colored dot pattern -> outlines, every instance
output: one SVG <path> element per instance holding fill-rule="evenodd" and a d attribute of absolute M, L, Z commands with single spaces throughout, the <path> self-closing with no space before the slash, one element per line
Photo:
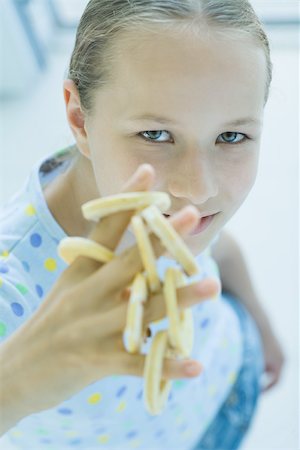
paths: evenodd
<path fill-rule="evenodd" d="M 206 328 L 208 325 L 210 320 L 209 318 L 205 318 L 205 319 L 201 321 L 201 328 Z"/>
<path fill-rule="evenodd" d="M 35 207 L 31 204 L 30 204 L 26 206 L 25 210 L 25 214 L 28 216 L 34 216 L 36 214 L 36 210 Z"/>
<path fill-rule="evenodd" d="M 26 293 L 27 295 L 28 289 L 26 286 L 19 283 L 18 282 L 15 286 L 21 294 L 25 295 Z"/>
<path fill-rule="evenodd" d="M 198 358 L 205 368 L 204 373 L 195 379 L 179 379 L 173 381 L 164 415 L 156 417 L 149 414 L 145 411 L 142 385 L 140 377 L 120 376 L 107 377 L 87 386 L 56 407 L 29 417 L 23 420 L 10 430 L 9 435 L 18 448 L 30 448 L 54 450 L 60 448 L 79 448 L 83 450 L 90 448 L 122 448 L 146 450 L 150 448 L 191 448 L 200 429 L 209 420 L 208 412 L 212 417 L 225 390 L 229 392 L 237 377 L 239 352 L 233 326 L 221 326 L 224 315 L 218 312 L 218 307 L 202 304 L 195 316 L 195 340 L 202 344 L 195 347 L 193 357 Z M 47 294 L 65 266 L 57 256 L 57 244 L 59 240 L 57 236 L 49 236 L 43 225 L 38 222 L 39 217 L 47 218 L 48 210 L 27 200 L 19 210 L 24 215 L 29 231 L 17 245 L 5 244 L 0 257 L 0 289 L 7 294 L 10 284 L 14 289 L 14 298 L 10 298 L 6 305 L 6 315 L 0 320 L 0 337 L 4 338 L 11 332 L 12 324 L 24 322 L 28 314 L 33 311 Z M 201 266 L 208 276 L 216 273 L 217 268 L 209 259 L 210 251 L 202 255 Z M 214 359 L 202 360 L 202 348 L 209 346 L 211 334 L 214 338 L 216 355 Z M 159 320 L 152 324 L 153 337 L 163 322 Z M 18 258 L 18 268 L 14 267 L 13 260 Z M 216 339 L 216 333 L 220 333 L 220 340 Z M 212 351 L 207 351 L 207 355 L 211 355 Z M 220 314 L 219 323 L 216 317 Z M 66 154 L 62 151 L 61 158 Z"/>
<path fill-rule="evenodd" d="M 32 246 L 33 247 L 37 248 L 41 246 L 42 242 L 42 238 L 40 234 L 36 233 L 35 233 L 30 236 L 30 242 Z"/>
<path fill-rule="evenodd" d="M 74 439 L 69 442 L 70 445 L 75 446 L 80 445 L 82 442 L 83 441 L 79 438 L 75 439 Z"/>
<path fill-rule="evenodd" d="M 109 435 L 100 435 L 102 436 L 98 436 L 98 441 L 100 444 L 104 444 L 108 443 L 109 439 L 110 439 Z"/>
<path fill-rule="evenodd" d="M 0 337 L 4 337 L 6 335 L 7 329 L 6 324 L 2 322 L 0 322 Z"/>
<path fill-rule="evenodd" d="M 37 284 L 35 287 L 35 289 L 37 293 L 37 295 L 41 298 L 43 295 L 43 288 L 39 285 Z"/>
<path fill-rule="evenodd" d="M 62 429 L 66 429 L 63 435 L 68 446 L 73 447 L 88 448 L 85 443 L 84 436 L 81 436 L 80 431 L 73 428 L 76 421 L 76 414 L 71 407 L 58 407 L 57 414 L 66 418 L 61 423 Z M 173 412 L 172 427 L 172 433 L 176 432 L 177 438 L 184 442 L 189 439 L 194 440 L 193 428 L 190 427 L 189 420 L 183 410 L 179 405 L 174 404 L 172 408 Z M 145 442 L 140 435 L 141 431 L 140 427 L 134 427 L 134 420 L 125 420 L 123 425 L 124 433 L 123 442 L 127 442 L 127 448 L 140 448 L 145 449 Z M 115 398 L 119 401 L 116 406 L 115 413 L 124 413 L 128 411 L 129 405 L 127 401 L 128 385 L 121 383 L 115 391 Z M 105 426 L 97 429 L 95 437 L 95 445 L 106 446 L 113 445 L 115 436 L 111 434 Z M 41 428 L 36 431 L 36 435 L 40 436 L 38 441 L 40 445 L 46 448 L 56 443 L 47 429 Z M 95 408 L 100 406 L 105 399 L 105 392 L 95 391 L 89 394 L 86 399 L 86 404 Z M 184 380 L 174 380 L 173 387 L 169 400 L 176 397 L 175 392 L 183 392 L 188 385 L 188 381 Z M 153 432 L 153 437 L 158 443 L 168 438 L 169 432 L 167 428 L 159 428 Z M 210 383 L 207 389 L 208 396 L 212 399 L 216 396 L 218 389 L 217 385 Z M 205 412 L 205 405 L 199 404 L 193 408 L 193 412 L 198 417 L 202 417 Z M 136 391 L 134 398 L 141 403 L 143 391 L 140 389 Z M 209 326 L 209 322 L 205 316 L 200 323 L 201 330 L 204 322 L 206 327 Z M 232 372 L 226 376 L 232 381 L 235 374 Z M 224 362 L 220 367 L 223 374 L 226 369 Z M 22 437 L 22 433 L 15 433 L 15 437 L 19 439 Z M 149 417 L 149 423 L 156 420 L 154 417 Z M 116 383 L 123 377 L 114 377 Z M 13 306 L 16 310 L 19 308 Z M 73 415 L 75 416 L 72 422 Z"/>
<path fill-rule="evenodd" d="M 100 393 L 94 393 L 96 394 L 92 394 L 88 399 L 88 403 L 92 405 L 98 404 L 101 400 L 102 396 Z"/>
<path fill-rule="evenodd" d="M 126 386 L 122 386 L 117 392 L 116 396 L 119 397 L 120 397 L 125 393 L 127 388 Z"/>
<path fill-rule="evenodd" d="M 7 263 L 3 261 L 0 261 L 0 273 L 5 274 L 7 274 L 9 272 L 9 268 Z"/>
<path fill-rule="evenodd" d="M 36 434 L 45 435 L 49 434 L 48 430 L 41 428 L 39 428 L 35 431 L 38 433 Z"/>
<path fill-rule="evenodd" d="M 121 401 L 118 405 L 116 409 L 116 412 L 120 412 L 119 413 L 124 411 L 127 405 L 125 401 Z"/>
<path fill-rule="evenodd" d="M 23 267 L 26 272 L 30 272 L 30 266 L 28 262 L 26 261 L 22 261 L 22 263 Z"/>
<path fill-rule="evenodd" d="M 66 415 L 70 415 L 72 414 L 72 410 L 68 408 L 59 408 L 58 411 L 61 414 Z"/>
<path fill-rule="evenodd" d="M 132 431 L 128 433 L 127 432 L 126 438 L 128 439 L 132 439 L 132 438 L 137 436 L 138 432 L 136 431 Z"/>
<path fill-rule="evenodd" d="M 51 258 L 47 258 L 44 263 L 44 265 L 45 269 L 51 272 L 55 271 L 57 268 L 57 264 L 55 259 Z"/>
<path fill-rule="evenodd" d="M 14 314 L 19 317 L 22 316 L 23 316 L 24 312 L 24 308 L 23 307 L 20 303 L 14 302 L 12 303 L 11 304 L 11 308 Z"/>

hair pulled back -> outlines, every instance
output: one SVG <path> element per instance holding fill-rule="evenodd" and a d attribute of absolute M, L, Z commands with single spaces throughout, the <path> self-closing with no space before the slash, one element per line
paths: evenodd
<path fill-rule="evenodd" d="M 75 45 L 71 57 L 68 73 L 68 78 L 73 80 L 78 89 L 82 110 L 89 115 L 93 109 L 94 93 L 111 79 L 111 71 L 115 49 L 118 42 L 118 37 L 131 30 L 150 30 L 158 27 L 171 28 L 178 27 L 184 31 L 190 29 L 194 31 L 198 28 L 200 35 L 203 28 L 213 33 L 221 33 L 225 38 L 231 35 L 236 39 L 243 36 L 251 40 L 264 50 L 266 58 L 267 76 L 265 94 L 265 103 L 267 102 L 272 76 L 272 66 L 269 42 L 261 23 L 248 0 L 108 0 L 90 0 L 81 18 L 77 31 Z"/>

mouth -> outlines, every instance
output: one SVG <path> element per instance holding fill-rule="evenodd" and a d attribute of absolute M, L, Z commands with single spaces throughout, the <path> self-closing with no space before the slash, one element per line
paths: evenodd
<path fill-rule="evenodd" d="M 207 229 L 214 219 L 219 213 L 216 213 L 214 214 L 203 216 L 199 219 L 198 223 L 194 229 L 188 234 L 190 235 L 196 235 L 202 232 Z M 168 214 L 162 214 L 167 218 L 171 216 Z"/>

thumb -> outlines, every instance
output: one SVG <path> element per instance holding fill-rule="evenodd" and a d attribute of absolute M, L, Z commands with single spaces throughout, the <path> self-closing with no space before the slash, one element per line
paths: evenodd
<path fill-rule="evenodd" d="M 157 376 L 167 380 L 187 378 L 192 378 L 201 374 L 203 370 L 203 366 L 196 360 L 190 359 L 181 360 L 169 358 L 164 358 L 162 365 L 161 375 L 157 372 Z M 142 377 L 144 376 L 144 372 L 146 356 L 138 354 L 132 354 L 125 352 L 121 352 L 123 353 L 118 355 L 118 374 L 123 375 L 130 375 Z"/>

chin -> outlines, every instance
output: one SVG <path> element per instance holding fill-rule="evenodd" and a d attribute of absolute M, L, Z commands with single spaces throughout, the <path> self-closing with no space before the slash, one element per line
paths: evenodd
<path fill-rule="evenodd" d="M 196 256 L 206 250 L 206 249 L 217 234 L 217 233 L 211 234 L 213 233 L 207 233 L 206 237 L 205 235 L 201 236 L 198 235 L 189 237 L 185 239 L 185 241 L 193 255 Z"/>
<path fill-rule="evenodd" d="M 206 249 L 222 229 L 229 219 L 225 221 L 224 215 L 220 212 L 213 222 L 202 232 L 196 235 L 187 236 L 184 239 L 189 248 L 194 256 L 199 254 L 206 250 Z"/>

